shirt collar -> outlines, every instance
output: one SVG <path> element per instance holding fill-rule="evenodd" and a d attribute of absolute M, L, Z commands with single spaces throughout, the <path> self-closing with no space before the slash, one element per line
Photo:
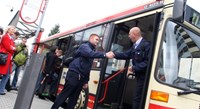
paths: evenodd
<path fill-rule="evenodd" d="M 135 48 L 138 46 L 143 38 L 141 36 L 135 43 Z"/>

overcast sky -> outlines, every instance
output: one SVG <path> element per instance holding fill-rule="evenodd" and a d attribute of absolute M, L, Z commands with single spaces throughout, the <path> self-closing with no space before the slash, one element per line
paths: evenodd
<path fill-rule="evenodd" d="M 151 1 L 153 0 L 49 0 L 42 24 L 42 28 L 46 29 L 45 30 L 43 34 L 43 36 L 47 36 L 50 32 L 50 30 L 57 24 L 61 25 L 60 26 L 60 31 L 62 32 L 75 27 L 78 26 L 97 20 L 122 11 L 125 10 L 129 9 L 135 6 L 145 2 Z M 1 12 L 0 21 L 0 26 L 5 28 L 11 20 L 15 14 L 20 8 L 23 0 L 0 0 L 0 14 Z M 13 8 L 13 9 L 12 13 L 10 10 Z"/>

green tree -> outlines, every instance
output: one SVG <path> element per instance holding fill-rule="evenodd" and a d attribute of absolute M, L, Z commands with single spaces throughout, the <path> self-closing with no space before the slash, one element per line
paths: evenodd
<path fill-rule="evenodd" d="M 51 30 L 49 34 L 47 35 L 50 36 L 56 34 L 60 32 L 60 25 L 58 24 L 56 24 Z"/>

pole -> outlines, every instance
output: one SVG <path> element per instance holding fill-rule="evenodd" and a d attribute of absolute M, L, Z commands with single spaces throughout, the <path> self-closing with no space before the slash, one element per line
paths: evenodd
<path fill-rule="evenodd" d="M 30 109 L 32 102 L 34 96 L 35 88 L 38 78 L 40 71 L 41 73 L 42 65 L 44 60 L 44 56 L 39 54 L 33 53 L 31 53 L 30 60 L 30 62 L 28 59 L 28 61 L 25 68 L 24 73 L 20 87 L 18 93 L 17 98 L 15 102 L 14 108 L 12 109 Z M 43 9 L 43 13 L 41 17 L 40 22 L 35 35 L 34 38 L 34 42 L 36 42 L 37 37 L 40 31 L 40 30 L 44 16 L 48 2 L 48 0 L 45 0 L 45 4 Z M 33 51 L 33 47 L 32 45 L 31 51 Z"/>
<path fill-rule="evenodd" d="M 38 25 L 38 28 L 37 28 L 35 36 L 32 38 L 34 38 L 33 41 L 34 44 L 37 40 L 38 35 L 40 31 L 41 27 L 44 17 L 46 10 L 49 0 L 45 0 L 45 4 L 42 12 L 43 13 L 41 17 L 40 21 Z M 32 44 L 30 51 L 33 52 L 33 48 L 34 48 Z"/>
<path fill-rule="evenodd" d="M 29 63 L 28 62 L 25 68 L 24 73 L 21 84 L 20 85 L 20 86 L 15 104 L 13 109 L 30 109 L 32 102 L 35 90 L 36 83 L 40 72 L 41 72 L 42 66 L 44 60 L 44 56 L 39 54 L 33 53 L 31 59 Z"/>

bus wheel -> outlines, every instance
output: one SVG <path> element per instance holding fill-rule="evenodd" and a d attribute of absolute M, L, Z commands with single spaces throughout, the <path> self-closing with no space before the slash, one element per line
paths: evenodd
<path fill-rule="evenodd" d="M 78 98 L 77 103 L 75 107 L 75 109 L 86 109 L 87 107 L 88 95 L 89 91 L 88 93 L 88 88 L 86 89 L 82 89 L 81 94 L 80 92 L 79 99 Z"/>

